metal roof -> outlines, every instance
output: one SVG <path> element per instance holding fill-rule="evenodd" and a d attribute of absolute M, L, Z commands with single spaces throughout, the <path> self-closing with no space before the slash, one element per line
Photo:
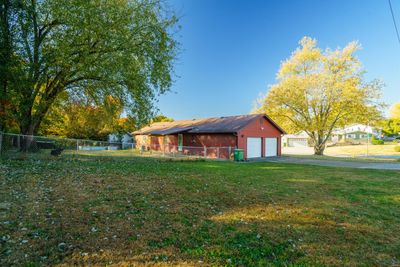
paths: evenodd
<path fill-rule="evenodd" d="M 170 128 L 160 129 L 156 129 L 152 130 L 150 134 L 157 135 L 165 135 L 174 134 L 187 131 L 193 128 L 191 127 L 168 127 Z"/>
<path fill-rule="evenodd" d="M 224 117 L 208 118 L 188 120 L 181 120 L 170 122 L 157 122 L 143 128 L 133 133 L 137 135 L 141 134 L 162 135 L 174 134 L 182 132 L 193 133 L 236 133 L 247 125 L 254 120 L 258 118 L 264 117 L 268 120 L 275 126 L 283 133 L 285 132 L 275 123 L 267 116 L 260 114 L 253 114 L 249 115 L 230 116 Z"/>

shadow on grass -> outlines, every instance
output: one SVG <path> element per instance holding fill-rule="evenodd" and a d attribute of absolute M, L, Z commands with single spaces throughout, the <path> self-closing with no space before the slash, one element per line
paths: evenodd
<path fill-rule="evenodd" d="M 398 263 L 400 242 L 399 237 L 394 234 L 399 225 L 399 208 L 394 203 L 399 195 L 399 181 L 392 177 L 397 173 L 386 171 L 344 170 L 331 168 L 263 163 L 242 165 L 233 163 L 205 162 L 169 162 L 152 159 L 134 158 L 115 160 L 111 158 L 80 155 L 77 159 L 10 161 L 1 166 L 1 197 L 4 202 L 11 203 L 11 208 L 2 214 L 0 231 L 10 238 L 2 242 L 1 259 L 2 266 L 27 264 L 36 265 L 151 265 L 168 266 L 172 265 L 257 266 L 274 265 L 278 266 L 341 265 L 394 265 Z M 376 202 L 385 194 L 392 202 L 383 202 L 378 210 Z"/>

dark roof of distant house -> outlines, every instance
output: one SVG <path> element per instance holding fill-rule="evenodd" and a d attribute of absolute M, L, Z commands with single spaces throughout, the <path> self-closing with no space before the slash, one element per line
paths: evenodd
<path fill-rule="evenodd" d="M 153 123 L 141 129 L 134 132 L 133 134 L 140 135 L 166 135 L 180 133 L 184 132 L 191 133 L 236 133 L 246 126 L 255 119 L 263 117 L 268 120 L 277 128 L 283 133 L 285 133 L 276 123 L 271 120 L 268 116 L 260 114 L 253 114 L 249 115 L 245 115 L 233 116 L 210 118 L 206 118 L 189 120 L 179 120 L 171 122 L 159 122 Z"/>

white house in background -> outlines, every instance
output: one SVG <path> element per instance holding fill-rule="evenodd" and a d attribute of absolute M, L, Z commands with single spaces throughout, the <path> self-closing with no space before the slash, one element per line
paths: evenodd
<path fill-rule="evenodd" d="M 289 134 L 283 135 L 282 140 L 282 147 L 308 147 L 310 142 L 309 141 L 309 136 L 305 133 L 307 132 L 303 131 L 297 134 Z"/>
<path fill-rule="evenodd" d="M 363 124 L 353 124 L 340 129 L 336 129 L 332 132 L 332 136 L 331 138 L 332 142 L 337 143 L 337 142 L 354 141 L 359 142 L 366 141 L 374 136 L 378 139 L 382 134 L 382 130 L 379 128 Z"/>
<path fill-rule="evenodd" d="M 133 144 L 133 138 L 131 134 L 130 133 L 126 133 L 124 134 L 110 134 L 108 137 L 108 142 L 112 144 L 112 143 L 116 143 L 114 144 L 117 145 L 121 144 L 122 149 L 125 149 L 134 147 Z"/>

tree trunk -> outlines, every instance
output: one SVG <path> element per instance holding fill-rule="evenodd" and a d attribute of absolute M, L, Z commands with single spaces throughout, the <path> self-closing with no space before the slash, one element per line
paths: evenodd
<path fill-rule="evenodd" d="M 28 152 L 26 151 L 30 150 L 33 140 L 33 132 L 32 127 L 29 126 L 22 128 L 21 132 L 24 136 L 22 138 L 22 142 L 21 151 Z"/>
<path fill-rule="evenodd" d="M 314 155 L 317 155 L 322 156 L 324 152 L 325 148 L 325 145 L 323 144 L 317 145 L 319 144 L 315 145 L 314 146 Z"/>
<path fill-rule="evenodd" d="M 8 81 L 3 77 L 2 85 L 0 93 L 0 132 L 6 132 L 7 130 L 7 126 L 8 114 L 6 106 L 7 104 L 7 97 Z"/>
<path fill-rule="evenodd" d="M 22 139 L 23 140 L 22 144 L 21 151 L 25 151 L 25 152 L 30 150 L 34 151 L 36 148 L 34 145 L 36 144 L 34 139 L 34 135 L 36 135 L 38 128 L 39 127 L 32 122 L 32 118 L 30 118 L 26 121 L 28 122 L 19 129 L 21 129 L 21 133 L 24 135 Z"/>
<path fill-rule="evenodd" d="M 324 134 L 321 132 L 317 132 L 314 139 L 314 155 L 323 155 L 325 148 L 326 138 L 324 138 Z"/>
<path fill-rule="evenodd" d="M 2 147 L 3 149 L 2 143 L 3 145 L 3 134 L 0 130 L 0 157 L 3 151 L 3 150 Z"/>

